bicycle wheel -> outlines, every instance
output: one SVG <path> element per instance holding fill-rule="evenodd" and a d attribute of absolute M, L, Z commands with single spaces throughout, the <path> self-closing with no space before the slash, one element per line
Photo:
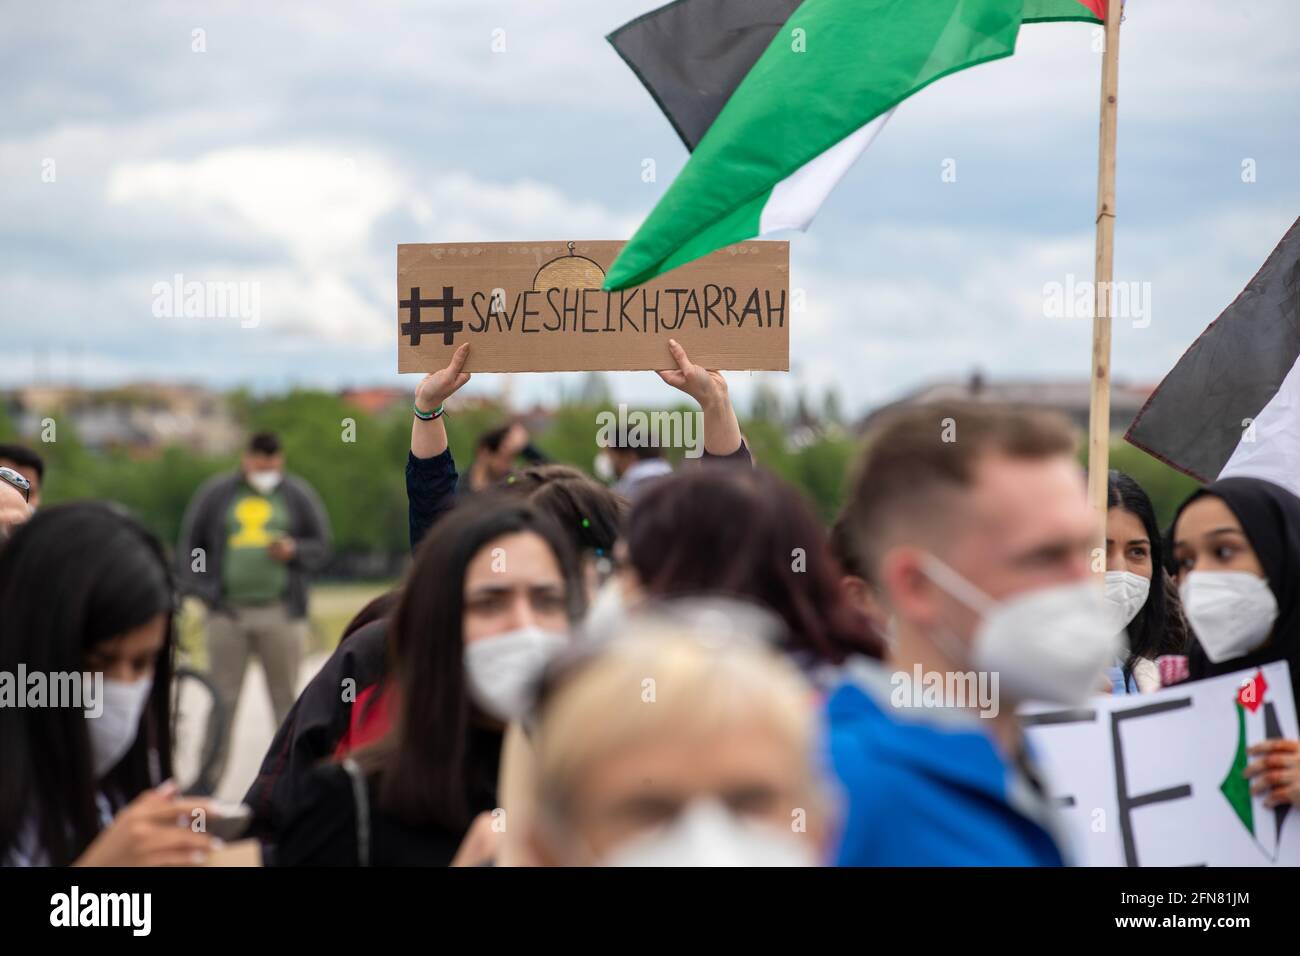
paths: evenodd
<path fill-rule="evenodd" d="M 187 667 L 178 667 L 174 675 L 172 704 L 173 722 L 173 755 L 174 775 L 183 793 L 201 796 L 212 795 L 218 782 L 211 777 L 223 743 L 224 729 L 224 707 L 214 683 L 208 675 Z"/>

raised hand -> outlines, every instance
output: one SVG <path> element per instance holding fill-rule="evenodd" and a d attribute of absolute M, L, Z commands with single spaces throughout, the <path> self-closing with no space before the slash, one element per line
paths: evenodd
<path fill-rule="evenodd" d="M 703 438 L 704 450 L 711 455 L 722 456 L 732 455 L 741 448 L 743 440 L 735 413 L 730 401 L 727 383 L 719 371 L 706 369 L 691 362 L 684 348 L 675 339 L 669 339 L 669 351 L 678 368 L 656 372 L 664 382 L 692 397 L 699 405 L 703 414 Z"/>
<path fill-rule="evenodd" d="M 684 348 L 675 339 L 669 339 L 670 354 L 678 366 L 676 369 L 656 372 L 663 381 L 673 387 L 690 395 L 705 410 L 729 400 L 727 385 L 720 372 L 706 369 L 691 362 Z"/>
<path fill-rule="evenodd" d="M 468 343 L 464 343 L 455 351 L 448 366 L 425 376 L 416 388 L 414 405 L 423 412 L 432 413 L 471 379 L 471 374 L 463 371 L 470 347 Z M 448 441 L 442 417 L 427 421 L 415 415 L 412 426 L 411 453 L 418 459 L 428 459 L 441 454 L 448 449 Z"/>
<path fill-rule="evenodd" d="M 462 371 L 469 353 L 469 343 L 464 343 L 455 351 L 448 366 L 425 376 L 416 388 L 415 405 L 424 412 L 432 412 L 470 380 L 472 374 Z"/>

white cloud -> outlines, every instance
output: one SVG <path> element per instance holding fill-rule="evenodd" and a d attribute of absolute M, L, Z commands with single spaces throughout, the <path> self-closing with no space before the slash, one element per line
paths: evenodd
<path fill-rule="evenodd" d="M 97 375 L 274 380 L 297 374 L 321 384 L 393 378 L 394 248 L 397 242 L 621 237 L 629 235 L 668 183 L 682 152 L 651 100 L 602 37 L 611 29 L 657 5 L 655 0 L 485 0 L 410 0 L 365 6 L 339 0 L 273 6 L 248 0 L 194 10 L 160 2 L 118 7 L 50 2 L 10 10 L 0 47 L 10 81 L 0 94 L 0 314 L 6 383 L 22 380 L 36 353 L 82 355 Z M 792 375 L 735 375 L 733 390 L 741 402 L 761 378 L 817 392 L 833 382 L 855 407 L 935 377 L 967 374 L 974 364 L 1003 374 L 1087 374 L 1088 324 L 1046 320 L 1041 313 L 1041 285 L 1068 273 L 1090 279 L 1099 61 L 1087 26 L 1045 23 L 1024 29 L 1016 57 L 940 81 L 908 104 L 794 251 L 794 284 L 808 288 L 809 311 L 795 318 Z M 1154 319 L 1148 330 L 1116 326 L 1116 374 L 1156 380 L 1250 277 L 1300 208 L 1300 184 L 1288 179 L 1300 99 L 1299 3 L 1281 0 L 1224 5 L 1220 0 L 1131 0 L 1122 38 L 1118 272 L 1154 286 Z M 160 324 L 149 312 L 150 288 L 178 272 L 201 281 L 256 281 L 262 292 L 261 326 Z M 646 372 L 610 378 L 632 400 L 664 399 L 663 383 Z M 519 376 L 519 398 L 553 397 L 572 376 Z M 1261 159 L 1258 185 L 1237 183 L 1237 163 L 1248 155 Z M 939 185 L 939 157 L 960 157 L 960 183 Z M 74 330 L 55 312 L 68 302 L 91 315 Z M 638 164 L 648 155 L 659 161 L 659 183 L 641 184 Z M 191 53 L 191 29 L 206 29 L 207 53 Z M 58 183 L 41 182 L 41 161 L 57 159 Z M 504 29 L 505 52 L 491 52 L 496 28 Z M 473 387 L 490 390 L 500 380 L 484 375 Z"/>
<path fill-rule="evenodd" d="M 242 147 L 212 152 L 190 161 L 159 161 L 116 165 L 108 176 L 105 199 L 111 205 L 153 201 L 170 206 L 174 213 L 198 220 L 234 217 L 254 233 L 284 243 L 293 257 L 303 263 L 322 266 L 345 261 L 363 245 L 374 222 L 400 200 L 400 187 L 387 163 L 373 155 L 357 155 L 335 149 L 305 146 L 264 148 Z"/>
<path fill-rule="evenodd" d="M 107 168 L 99 201 L 76 188 L 76 203 L 94 208 L 98 218 L 131 223 L 133 240 L 167 242 L 183 232 L 194 247 L 153 275 L 128 266 L 107 277 L 69 275 L 62 284 L 70 299 L 109 305 L 99 331 L 187 339 L 186 318 L 157 319 L 149 309 L 155 282 L 249 283 L 256 286 L 261 311 L 257 324 L 228 340 L 231 348 L 303 354 L 325 344 L 379 350 L 392 345 L 396 243 L 382 234 L 385 220 L 414 223 L 413 231 L 397 237 L 404 241 L 553 237 L 602 238 L 622 235 L 635 224 L 590 201 L 576 201 L 547 184 L 525 180 L 497 184 L 454 169 L 420 177 L 412 168 L 377 151 L 358 151 L 325 144 L 218 149 L 187 160 L 125 161 Z M 0 271 L 0 290 L 8 288 L 10 308 L 42 311 L 45 285 L 26 276 Z M 232 246 L 268 250 L 270 255 L 239 263 L 226 254 Z M 71 200 L 74 193 L 54 190 L 47 196 Z M 191 347 L 202 348 L 206 339 L 194 335 Z"/>

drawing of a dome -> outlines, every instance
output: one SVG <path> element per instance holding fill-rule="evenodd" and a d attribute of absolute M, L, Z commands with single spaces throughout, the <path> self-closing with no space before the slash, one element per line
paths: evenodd
<path fill-rule="evenodd" d="M 537 271 L 533 284 L 534 291 L 543 291 L 553 288 L 601 289 L 605 279 L 605 272 L 598 263 L 584 256 L 577 255 L 573 251 L 574 245 L 571 241 L 568 245 L 568 255 L 558 257 L 546 263 Z"/>

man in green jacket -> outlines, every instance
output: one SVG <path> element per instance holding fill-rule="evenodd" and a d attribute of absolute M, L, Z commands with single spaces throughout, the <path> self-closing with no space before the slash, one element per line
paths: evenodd
<path fill-rule="evenodd" d="M 284 456 L 277 436 L 261 432 L 251 437 L 237 472 L 215 476 L 199 488 L 186 511 L 178 550 L 179 576 L 183 592 L 198 596 L 207 606 L 207 641 L 211 674 L 221 699 L 224 723 L 223 744 L 211 778 L 219 782 L 229 748 L 230 733 L 250 655 L 256 654 L 264 669 L 277 727 L 296 700 L 298 671 L 307 635 L 307 574 L 324 566 L 330 554 L 330 522 L 318 495 L 302 479 L 284 473 Z"/>

